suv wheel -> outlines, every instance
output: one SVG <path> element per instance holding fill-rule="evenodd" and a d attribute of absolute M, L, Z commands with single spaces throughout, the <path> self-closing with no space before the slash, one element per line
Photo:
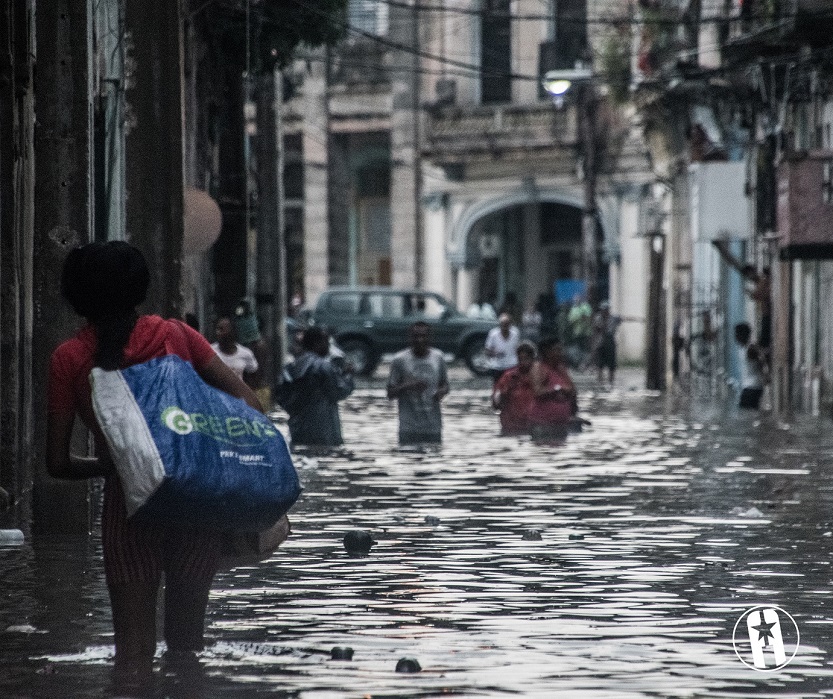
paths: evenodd
<path fill-rule="evenodd" d="M 477 376 L 487 376 L 489 373 L 489 367 L 488 358 L 485 353 L 485 337 L 475 337 L 467 342 L 464 348 L 463 354 L 463 358 L 467 366 L 472 373 Z"/>
<path fill-rule="evenodd" d="M 344 353 L 346 361 L 352 365 L 356 374 L 364 376 L 371 376 L 376 368 L 378 361 L 369 343 L 360 339 L 351 339 L 338 343 Z"/>

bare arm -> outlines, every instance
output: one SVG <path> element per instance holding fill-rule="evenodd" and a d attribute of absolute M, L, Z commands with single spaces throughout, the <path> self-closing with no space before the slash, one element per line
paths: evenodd
<path fill-rule="evenodd" d="M 234 397 L 242 399 L 251 407 L 263 413 L 263 408 L 253 390 L 234 373 L 219 357 L 215 356 L 204 366 L 198 372 L 202 379 L 210 385 Z"/>
<path fill-rule="evenodd" d="M 114 472 L 114 466 L 108 454 L 91 457 L 72 455 L 70 451 L 74 421 L 75 417 L 74 413 L 56 413 L 48 415 L 47 428 L 46 465 L 48 474 L 53 478 L 71 480 L 81 480 L 94 477 L 101 477 L 109 475 Z"/>
<path fill-rule="evenodd" d="M 746 271 L 745 266 L 740 259 L 734 256 L 729 250 L 725 241 L 716 240 L 711 242 L 715 248 L 719 253 L 724 261 L 738 271 L 743 277 L 752 281 L 757 281 L 757 273 L 750 273 Z"/>

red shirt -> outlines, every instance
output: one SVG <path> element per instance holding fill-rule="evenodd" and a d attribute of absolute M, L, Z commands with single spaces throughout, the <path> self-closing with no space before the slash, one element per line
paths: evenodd
<path fill-rule="evenodd" d="M 52 354 L 50 364 L 48 410 L 50 414 L 78 413 L 85 425 L 95 433 L 100 446 L 104 443 L 92 409 L 89 373 L 93 367 L 97 343 L 96 333 L 92 326 L 86 325 L 73 338 L 62 343 Z M 167 320 L 155 315 L 139 316 L 124 352 L 123 367 L 135 365 L 158 357 L 175 354 L 190 362 L 198 371 L 210 362 L 216 355 L 207 340 L 190 326 L 178 320 Z"/>
<path fill-rule="evenodd" d="M 548 426 L 568 423 L 573 413 L 571 400 L 558 397 L 551 396 L 544 398 L 536 398 L 530 411 L 530 420 L 533 425 Z M 575 388 L 571 378 L 565 369 L 558 370 L 541 362 L 540 366 L 543 376 L 542 386 L 547 389 L 552 389 L 559 385 L 565 390 L 574 392 Z"/>

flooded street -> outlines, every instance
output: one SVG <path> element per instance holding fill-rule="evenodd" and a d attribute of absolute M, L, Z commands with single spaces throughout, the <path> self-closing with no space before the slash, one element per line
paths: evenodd
<path fill-rule="evenodd" d="M 625 374 L 616 390 L 597 390 L 588 376 L 579 380 L 581 408 L 593 426 L 560 444 L 538 445 L 525 438 L 501 438 L 488 399 L 489 381 L 469 379 L 456 369 L 445 407 L 444 445 L 433 449 L 397 449 L 395 407 L 383 395 L 384 366 L 378 379 L 365 383 L 341 406 L 346 447 L 333 453 L 298 452 L 296 463 L 306 491 L 290 515 L 295 533 L 270 562 L 218 575 L 209 607 L 208 641 L 201 668 L 184 674 L 158 672 L 158 697 L 296 697 L 306 699 L 369 697 L 823 697 L 833 693 L 833 431 L 829 420 L 806 418 L 789 425 L 708 402 L 648 394 L 638 373 Z M 9 699 L 107 696 L 113 646 L 97 530 L 89 540 L 0 549 L 0 696 Z M 745 667 L 732 650 L 733 628 L 744 610 L 759 604 L 778 606 L 793 615 L 802 635 L 797 655 L 785 669 L 767 674 Z M 356 529 L 369 531 L 377 542 L 367 556 L 351 556 L 342 545 L 344 533 Z M 399 658 L 416 658 L 423 671 L 410 674 L 394 672 Z M 335 645 L 353 648 L 352 661 L 330 659 Z"/>

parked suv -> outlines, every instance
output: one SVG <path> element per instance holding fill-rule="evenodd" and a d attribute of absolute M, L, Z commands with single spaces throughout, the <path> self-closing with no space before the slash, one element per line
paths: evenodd
<path fill-rule="evenodd" d="M 432 327 L 432 346 L 463 360 L 471 371 L 477 375 L 483 375 L 487 372 L 484 343 L 489 330 L 496 324 L 492 321 L 468 317 L 458 312 L 450 302 L 438 294 L 414 289 L 395 289 L 387 287 L 332 287 L 322 293 L 310 317 L 310 322 L 328 327 L 358 374 L 371 375 L 384 354 L 396 352 L 408 346 L 408 326 L 417 321 L 424 321 Z"/>

